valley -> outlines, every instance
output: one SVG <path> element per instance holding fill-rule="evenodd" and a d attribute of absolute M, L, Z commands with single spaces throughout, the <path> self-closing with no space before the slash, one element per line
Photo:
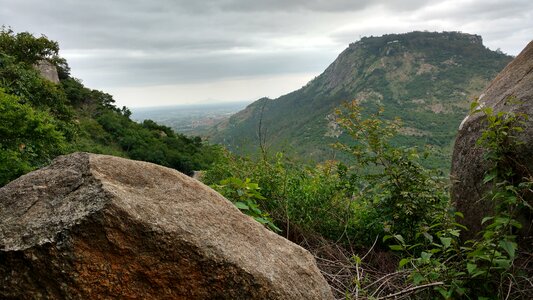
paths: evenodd
<path fill-rule="evenodd" d="M 208 129 L 225 120 L 245 107 L 249 103 L 245 102 L 230 102 L 226 103 L 215 103 L 171 106 L 159 107 L 133 108 L 131 117 L 134 121 L 141 122 L 145 120 L 150 119 L 158 123 L 169 127 L 177 132 L 191 136 L 204 136 L 208 133 Z"/>

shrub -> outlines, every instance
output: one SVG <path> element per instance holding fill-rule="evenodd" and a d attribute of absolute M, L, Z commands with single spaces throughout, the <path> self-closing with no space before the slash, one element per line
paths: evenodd
<path fill-rule="evenodd" d="M 56 124 L 57 121 L 48 114 L 44 112 L 35 111 L 32 107 L 26 104 L 21 104 L 19 98 L 15 96 L 7 94 L 0 88 L 0 185 L 3 185 L 21 175 L 36 168 L 40 167 L 49 163 L 51 159 L 64 152 L 66 146 L 64 137 L 58 130 Z"/>

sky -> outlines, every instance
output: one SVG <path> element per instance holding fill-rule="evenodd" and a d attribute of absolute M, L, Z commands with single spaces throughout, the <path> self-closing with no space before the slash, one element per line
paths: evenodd
<path fill-rule="evenodd" d="M 533 38 L 533 0 L 445 0 L 441 1 L 409 0 L 397 1 L 385 0 L 111 0 L 80 1 L 76 0 L 0 0 L 0 25 L 10 26 L 16 32 L 27 31 L 38 35 L 43 34 L 60 44 L 60 55 L 67 59 L 73 76 L 81 79 L 86 86 L 112 94 L 119 106 L 138 107 L 185 104 L 245 101 L 251 102 L 262 97 L 275 98 L 299 88 L 318 75 L 351 43 L 365 36 L 416 31 L 456 31 L 482 35 L 485 46 L 516 56 Z"/>

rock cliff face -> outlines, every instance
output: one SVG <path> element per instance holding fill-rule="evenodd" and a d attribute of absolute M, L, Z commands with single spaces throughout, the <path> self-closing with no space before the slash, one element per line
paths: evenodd
<path fill-rule="evenodd" d="M 174 170 L 147 163 L 108 156 L 77 153 L 57 158 L 50 166 L 25 175 L 0 189 L 0 298 L 33 299 L 37 298 L 80 299 L 125 298 L 154 299 L 332 299 L 331 291 L 315 264 L 314 258 L 304 249 L 265 229 L 259 224 L 241 213 L 227 200 L 201 183 Z"/>
<path fill-rule="evenodd" d="M 41 76 L 50 81 L 56 84 L 60 82 L 57 69 L 55 65 L 46 60 L 40 60 L 34 65 L 35 69 L 36 69 L 40 72 Z"/>
<path fill-rule="evenodd" d="M 455 202 L 458 210 L 464 213 L 465 217 L 464 221 L 470 229 L 470 237 L 481 229 L 481 219 L 492 211 L 492 204 L 483 198 L 489 187 L 483 184 L 484 174 L 488 168 L 483 157 L 483 150 L 476 146 L 476 142 L 485 126 L 484 117 L 478 114 L 466 118 L 462 123 L 455 143 L 452 164 L 452 198 Z M 533 169 L 533 117 L 533 42 L 531 42 L 490 84 L 480 96 L 479 101 L 486 106 L 493 107 L 495 112 L 505 111 L 528 114 L 529 119 L 524 127 L 524 132 L 518 137 L 524 144 L 513 150 L 513 155 L 517 164 L 517 169 L 522 173 L 517 175 L 531 178 Z M 523 235 L 531 235 L 532 220 L 530 216 L 522 216 L 525 223 Z M 507 101 L 511 97 L 515 97 L 516 101 Z"/>

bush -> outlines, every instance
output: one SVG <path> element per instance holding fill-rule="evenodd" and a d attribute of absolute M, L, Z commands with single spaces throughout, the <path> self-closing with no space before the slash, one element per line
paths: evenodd
<path fill-rule="evenodd" d="M 355 102 L 346 105 L 344 110 L 339 110 L 337 120 L 347 133 L 352 134 L 353 145 L 337 144 L 337 147 L 346 150 L 353 158 L 353 164 L 349 166 L 336 161 L 328 161 L 310 168 L 279 153 L 274 157 L 269 157 L 267 153 L 256 160 L 233 156 L 228 151 L 219 162 L 206 173 L 203 180 L 209 184 L 215 184 L 227 178 L 236 178 L 242 181 L 249 179 L 260 187 L 263 199 L 258 199 L 259 206 L 270 214 L 276 224 L 285 229 L 288 236 L 292 227 L 309 232 L 317 233 L 326 238 L 347 244 L 355 240 L 359 246 L 370 245 L 378 235 L 384 236 L 386 230 L 399 232 L 408 239 L 413 239 L 419 228 L 435 218 L 436 212 L 445 208 L 448 200 L 443 184 L 432 173 L 421 166 L 418 154 L 415 149 L 394 148 L 389 143 L 398 125 L 388 121 L 381 121 L 378 114 L 365 119 L 361 118 L 361 109 Z"/>
<path fill-rule="evenodd" d="M 400 267 L 410 267 L 410 278 L 415 285 L 426 284 L 433 287 L 445 299 L 461 297 L 482 299 L 525 298 L 530 296 L 531 289 L 528 277 L 523 271 L 514 269 L 514 262 L 518 255 L 518 246 L 514 233 L 523 226 L 517 219 L 518 213 L 525 209 L 531 211 L 531 207 L 523 197 L 530 192 L 533 185 L 530 179 L 517 177 L 516 166 L 512 156 L 512 151 L 520 142 L 516 135 L 521 132 L 527 116 L 510 112 L 494 113 L 491 107 L 483 107 L 474 101 L 472 113 L 483 113 L 486 119 L 486 127 L 477 143 L 485 149 L 485 158 L 491 166 L 484 176 L 484 183 L 489 184 L 493 189 L 484 196 L 493 201 L 495 209 L 494 214 L 485 216 L 481 223 L 485 225 L 477 239 L 460 242 L 460 231 L 467 228 L 453 222 L 433 224 L 433 233 L 419 232 L 418 235 L 426 237 L 425 243 L 412 244 L 406 243 L 401 235 L 392 235 L 385 238 L 393 238 L 398 244 L 390 246 L 392 249 L 402 251 L 404 257 L 400 262 Z M 414 249 L 418 250 L 419 255 L 414 253 Z M 426 291 L 426 297 L 432 292 Z"/>
<path fill-rule="evenodd" d="M 48 113 L 35 111 L 32 107 L 26 104 L 21 104 L 18 97 L 7 94 L 0 88 L 0 185 L 3 185 L 21 175 L 36 168 L 40 167 L 49 163 L 52 158 L 64 152 L 66 146 L 64 137 L 57 128 L 56 121 Z"/>

